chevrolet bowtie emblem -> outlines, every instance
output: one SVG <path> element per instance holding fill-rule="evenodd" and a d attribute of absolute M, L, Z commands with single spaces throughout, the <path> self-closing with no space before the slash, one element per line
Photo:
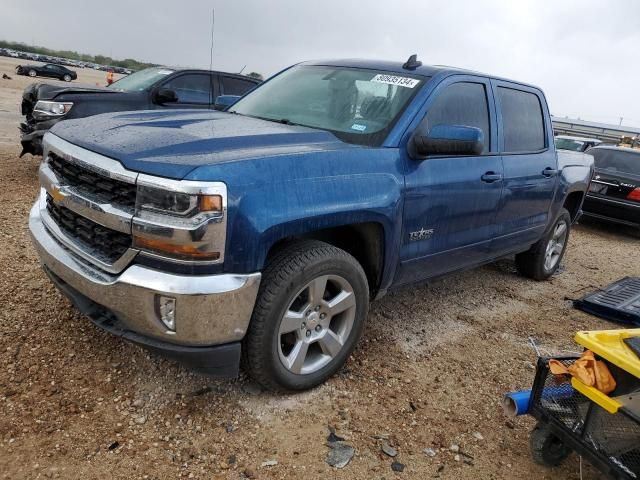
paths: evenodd
<path fill-rule="evenodd" d="M 53 185 L 50 190 L 49 193 L 53 199 L 56 203 L 60 202 L 64 197 L 65 196 L 57 185 Z"/>

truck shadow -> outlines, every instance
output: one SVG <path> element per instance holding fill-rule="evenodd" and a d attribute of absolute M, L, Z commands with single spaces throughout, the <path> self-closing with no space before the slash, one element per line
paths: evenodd
<path fill-rule="evenodd" d="M 628 226 L 600 220 L 587 217 L 583 217 L 575 227 L 583 231 L 606 236 L 611 239 L 626 242 L 637 242 L 640 238 L 640 229 Z"/>

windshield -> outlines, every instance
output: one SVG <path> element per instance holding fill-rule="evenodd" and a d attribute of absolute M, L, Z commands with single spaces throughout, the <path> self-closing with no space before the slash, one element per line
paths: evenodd
<path fill-rule="evenodd" d="M 143 91 L 153 85 L 162 78 L 173 73 L 174 71 L 170 69 L 159 67 L 152 67 L 133 73 L 118 80 L 109 86 L 108 88 L 120 91 Z"/>
<path fill-rule="evenodd" d="M 638 152 L 619 150 L 604 148 L 593 148 L 587 152 L 594 156 L 596 168 L 607 170 L 613 172 L 627 173 L 640 176 L 640 149 Z"/>
<path fill-rule="evenodd" d="M 410 100 L 428 78 L 407 74 L 393 74 L 372 70 L 326 66 L 297 66 L 289 69 L 251 92 L 234 104 L 230 112 L 283 123 L 300 125 L 331 131 L 339 138 L 350 143 L 377 146 L 381 144 Z"/>
<path fill-rule="evenodd" d="M 568 150 L 580 152 L 584 151 L 584 142 L 576 140 L 564 138 L 555 138 L 555 145 L 557 149 Z"/>

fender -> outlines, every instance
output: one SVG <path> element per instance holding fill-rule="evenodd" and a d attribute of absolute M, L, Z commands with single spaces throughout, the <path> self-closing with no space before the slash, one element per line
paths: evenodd
<path fill-rule="evenodd" d="M 402 225 L 396 219 L 401 218 L 404 181 L 402 162 L 397 148 L 346 147 L 339 150 L 315 151 L 299 154 L 273 156 L 227 163 L 222 166 L 203 166 L 190 173 L 189 179 L 223 181 L 229 185 L 227 247 L 224 270 L 236 273 L 248 273 L 262 270 L 270 248 L 278 242 L 289 237 L 302 236 L 325 229 L 371 222 L 381 224 L 384 234 L 384 260 L 381 289 L 390 284 L 397 265 Z"/>

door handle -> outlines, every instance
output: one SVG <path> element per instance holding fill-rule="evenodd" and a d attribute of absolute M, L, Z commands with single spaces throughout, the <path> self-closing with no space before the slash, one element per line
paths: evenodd
<path fill-rule="evenodd" d="M 487 172 L 480 177 L 482 181 L 487 183 L 491 183 L 502 180 L 502 175 L 491 171 Z"/>
<path fill-rule="evenodd" d="M 558 174 L 559 171 L 550 167 L 546 167 L 542 172 L 542 175 L 546 177 L 552 177 Z"/>

